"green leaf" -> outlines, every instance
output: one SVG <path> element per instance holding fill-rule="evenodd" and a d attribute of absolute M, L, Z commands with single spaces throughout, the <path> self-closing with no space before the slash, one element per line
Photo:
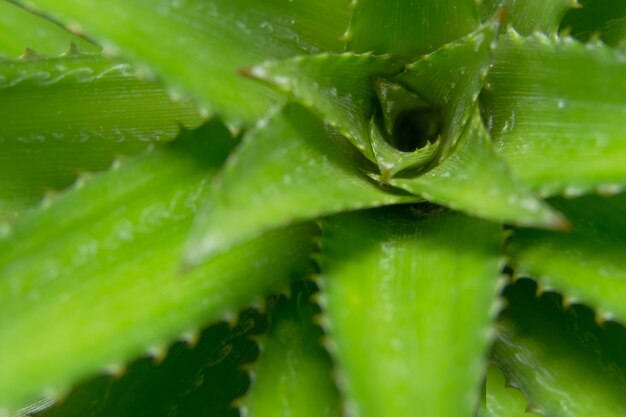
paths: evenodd
<path fill-rule="evenodd" d="M 338 417 L 342 416 L 339 393 L 333 381 L 332 365 L 329 355 L 320 345 L 321 329 L 313 324 L 312 319 L 319 309 L 309 299 L 314 292 L 309 288 L 313 283 L 302 283 L 299 288 L 293 289 L 289 300 L 282 297 L 273 300 L 269 319 L 271 325 L 268 334 L 260 338 L 261 352 L 259 361 L 255 365 L 253 383 L 250 391 L 242 401 L 242 407 L 246 416 L 255 417 L 282 416 L 315 417 Z"/>
<path fill-rule="evenodd" d="M 373 52 L 377 54 L 390 54 L 402 60 L 409 61 L 419 56 L 433 51 L 443 45 L 467 34 L 479 26 L 479 17 L 475 0 L 435 0 L 423 1 L 387 0 L 356 0 L 354 14 L 346 36 L 348 49 L 357 52 Z"/>
<path fill-rule="evenodd" d="M 82 50 L 94 52 L 100 51 L 100 47 L 82 38 L 67 31 L 50 21 L 29 12 L 7 1 L 1 0 L 0 5 L 0 56 L 7 57 L 17 57 L 29 49 L 34 50 L 42 54 L 55 55 L 64 52 L 72 42 Z"/>
<path fill-rule="evenodd" d="M 541 32 L 549 35 L 556 36 L 561 21 L 568 10 L 577 6 L 577 0 L 525 0 L 521 1 L 515 0 L 482 0 L 480 7 L 480 12 L 483 19 L 488 19 L 492 17 L 500 7 L 506 7 L 507 23 L 519 33 L 525 35 L 529 35 L 535 32 Z"/>
<path fill-rule="evenodd" d="M 296 101 L 313 111 L 343 134 L 371 161 L 375 162 L 369 138 L 369 119 L 374 113 L 376 95 L 371 83 L 371 77 L 395 75 L 402 70 L 402 65 L 391 61 L 389 57 L 380 57 L 369 54 L 358 55 L 346 53 L 339 55 L 326 54 L 308 57 L 297 57 L 281 61 L 266 62 L 249 70 L 249 75 L 269 83 L 281 91 L 290 95 Z"/>
<path fill-rule="evenodd" d="M 614 324 L 601 328 L 596 324 L 593 312 L 583 307 L 579 307 L 562 310 L 558 297 L 547 294 L 535 299 L 536 288 L 530 280 L 521 280 L 506 291 L 509 306 L 502 314 L 497 323 L 497 337 L 492 357 L 495 362 L 503 371 L 509 381 L 524 392 L 529 400 L 529 407 L 545 416 L 558 417 L 615 416 L 626 415 L 626 404 L 623 399 L 626 388 L 626 362 L 623 348 L 626 341 L 626 333 L 623 327 Z"/>
<path fill-rule="evenodd" d="M 623 302 L 626 297 L 626 261 L 623 256 L 626 251 L 626 221 L 623 216 L 626 211 L 626 193 L 614 197 L 606 198 L 595 196 L 586 196 L 573 200 L 553 199 L 552 204 L 560 210 L 572 221 L 573 229 L 570 233 L 558 233 L 534 230 L 516 230 L 506 246 L 514 266 L 519 274 L 528 274 L 539 279 L 542 286 L 557 289 L 571 300 L 580 300 L 593 306 L 606 316 L 618 316 L 621 320 L 626 320 L 626 307 Z"/>
<path fill-rule="evenodd" d="M 490 315 L 498 285 L 501 233 L 499 225 L 429 206 L 403 206 L 335 216 L 323 221 L 322 257 L 321 261 L 324 295 L 320 302 L 328 317 L 323 322 L 328 330 L 340 368 L 346 374 L 342 385 L 354 415 L 379 417 L 417 415 L 432 416 L 454 416 L 471 415 L 477 406 L 490 325 Z"/>
<path fill-rule="evenodd" d="M 534 413 L 526 413 L 527 402 L 522 392 L 512 388 L 505 387 L 505 379 L 502 373 L 497 367 L 492 365 L 489 368 L 486 380 L 486 393 L 485 404 L 480 408 L 479 417 L 529 417 L 538 416 Z"/>
<path fill-rule="evenodd" d="M 48 390 L 62 389 L 108 365 L 118 364 L 152 348 L 156 348 L 183 333 L 220 318 L 228 311 L 246 306 L 255 298 L 281 287 L 292 277 L 310 272 L 309 257 L 316 228 L 307 224 L 266 235 L 263 241 L 249 242 L 190 271 L 181 270 L 180 260 L 184 243 L 200 197 L 208 180 L 225 158 L 233 143 L 227 130 L 217 123 L 213 123 L 163 148 L 131 160 L 117 169 L 96 177 L 81 188 L 65 194 L 47 208 L 24 217 L 0 242 L 0 340 L 10 342 L 0 344 L 0 408 L 12 409 Z"/>
<path fill-rule="evenodd" d="M 543 37 L 522 38 L 512 33 L 501 37 L 496 49 L 494 65 L 489 74 L 482 102 L 484 115 L 498 152 L 510 165 L 514 175 L 544 195 L 568 194 L 575 195 L 594 191 L 599 188 L 622 188 L 626 183 L 626 129 L 626 56 L 607 47 L 594 45 L 586 46 L 570 40 L 551 41 Z"/>
<path fill-rule="evenodd" d="M 433 169 L 414 178 L 395 178 L 388 181 L 391 185 L 401 188 L 420 196 L 429 201 L 484 218 L 500 222 L 559 229 L 567 225 L 565 218 L 528 190 L 521 183 L 511 176 L 505 163 L 499 159 L 492 148 L 488 134 L 483 125 L 476 109 L 469 126 L 461 137 L 455 152 Z"/>
<path fill-rule="evenodd" d="M 35 416 L 39 417 L 133 417 L 140 416 L 163 417 L 174 415 L 181 417 L 196 417 L 200 415 L 217 415 L 221 417 L 238 417 L 238 411 L 230 405 L 234 400 L 245 392 L 248 382 L 247 374 L 239 368 L 258 357 L 258 349 L 249 336 L 258 333 L 264 322 L 252 311 L 245 311 L 234 328 L 223 322 L 212 326 L 202 332 L 197 343 L 190 345 L 183 342 L 174 343 L 167 351 L 165 358 L 154 358 L 144 357 L 130 364 L 122 376 L 101 375 L 75 387 L 66 399 Z"/>
<path fill-rule="evenodd" d="M 412 169 L 423 169 L 438 156 L 441 143 L 439 139 L 440 115 L 437 110 L 431 109 L 432 105 L 419 96 L 400 85 L 381 78 L 372 79 L 380 104 L 380 111 L 370 121 L 370 138 L 373 150 L 382 178 L 385 182 L 403 170 Z M 416 141 L 416 131 L 420 136 Z"/>
<path fill-rule="evenodd" d="M 561 24 L 563 30 L 579 40 L 586 42 L 591 42 L 598 39 L 610 46 L 617 46 L 626 47 L 626 3 L 620 0 L 578 0 L 581 6 L 572 10 L 566 14 Z"/>
<path fill-rule="evenodd" d="M 564 220 L 539 200 L 509 174 L 506 164 L 497 157 L 479 117 L 476 102 L 491 61 L 491 50 L 500 22 L 492 20 L 475 32 L 460 40 L 445 46 L 411 65 L 395 79 L 431 103 L 434 109 L 441 109 L 441 152 L 439 164 L 424 174 L 388 180 L 390 184 L 421 196 L 430 201 L 495 221 L 554 228 L 562 227 Z"/>
<path fill-rule="evenodd" d="M 106 59 L 98 54 L 81 53 L 71 48 L 66 54 L 54 58 L 34 55 L 17 60 L 0 60 L 0 177 L 0 218 L 32 207 L 41 200 L 45 190 L 60 190 L 72 184 L 80 172 L 96 171 L 109 167 L 116 156 L 137 154 L 151 143 L 171 140 L 178 134 L 181 125 L 191 128 L 197 127 L 202 120 L 196 108 L 188 101 L 173 101 L 158 83 L 138 79 L 132 67 L 122 61 Z"/>
<path fill-rule="evenodd" d="M 113 0 L 105 2 L 97 0 L 24 0 L 24 4 L 47 13 L 68 25 L 78 26 L 99 41 L 109 51 L 121 50 L 127 58 L 163 78 L 167 85 L 192 96 L 209 112 L 223 116 L 229 125 L 236 127 L 251 123 L 263 115 L 267 108 L 280 99 L 271 89 L 238 76 L 237 70 L 270 58 L 278 59 L 296 55 L 342 50 L 342 43 L 339 38 L 349 19 L 349 9 L 347 0 L 318 0 L 291 2 L 280 0 L 221 0 L 208 2 L 203 0 L 174 1 L 168 0 Z"/>
<path fill-rule="evenodd" d="M 232 245 L 257 237 L 270 230 L 290 224 L 344 211 L 412 201 L 416 201 L 417 197 L 381 188 L 363 174 L 368 166 L 367 161 L 342 137 L 305 109 L 297 105 L 288 105 L 248 134 L 241 146 L 231 157 L 220 175 L 209 188 L 206 204 L 198 214 L 186 250 L 186 261 L 191 266 L 199 264 L 209 257 L 229 249 Z"/>
<path fill-rule="evenodd" d="M 372 83 L 375 88 L 381 108 L 381 111 L 385 130 L 388 135 L 393 135 L 396 121 L 403 113 L 415 109 L 427 109 L 432 106 L 421 97 L 401 85 L 382 78 L 373 78 Z"/>
<path fill-rule="evenodd" d="M 376 158 L 382 182 L 388 183 L 390 178 L 405 170 L 412 170 L 412 173 L 420 169 L 426 169 L 431 162 L 438 156 L 441 141 L 438 140 L 433 143 L 426 141 L 426 143 L 422 148 L 418 148 L 411 152 L 400 151 L 390 144 L 392 136 L 383 131 L 373 117 L 370 121 L 370 135 L 373 152 Z"/>
<path fill-rule="evenodd" d="M 469 120 L 473 115 L 474 105 L 477 101 L 479 93 L 483 86 L 485 77 L 491 63 L 491 51 L 493 43 L 496 37 L 499 24 L 498 20 L 493 20 L 468 36 L 446 45 L 408 66 L 405 71 L 393 79 L 403 85 L 430 103 L 431 107 L 441 111 L 441 134 L 443 143 L 441 159 L 447 157 L 453 150 L 462 134 L 466 130 Z"/>

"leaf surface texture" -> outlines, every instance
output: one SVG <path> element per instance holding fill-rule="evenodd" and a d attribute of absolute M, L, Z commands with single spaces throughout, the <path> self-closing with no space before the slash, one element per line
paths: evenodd
<path fill-rule="evenodd" d="M 521 280 L 506 292 L 509 306 L 501 315 L 497 323 L 497 337 L 493 350 L 492 359 L 503 371 L 509 380 L 526 393 L 530 408 L 546 416 L 563 417 L 580 417 L 592 415 L 612 416 L 626 414 L 626 407 L 622 397 L 626 389 L 625 366 L 623 348 L 626 338 L 625 328 L 614 324 L 601 329 L 596 323 L 593 312 L 584 308 L 570 308 L 563 310 L 558 296 L 548 293 L 537 299 L 535 295 L 536 289 L 529 280 Z"/>
<path fill-rule="evenodd" d="M 73 43 L 84 51 L 98 52 L 100 47 L 86 40 L 39 16 L 33 14 L 8 1 L 2 0 L 0 4 L 0 47 L 0 56 L 8 58 L 15 58 L 24 53 L 27 49 L 34 50 L 41 54 L 54 55 L 64 52 Z"/>
<path fill-rule="evenodd" d="M 23 3 L 68 24 L 79 22 L 83 30 L 99 41 L 110 52 L 122 51 L 128 59 L 163 79 L 168 86 L 193 97 L 210 113 L 216 113 L 225 118 L 227 124 L 235 128 L 251 124 L 265 113 L 269 106 L 279 101 L 280 97 L 268 88 L 237 75 L 237 70 L 270 58 L 277 59 L 304 54 L 341 50 L 342 43 L 339 39 L 349 20 L 348 1 L 334 0 L 288 2 L 283 0 L 221 0 L 208 2 L 203 0 L 173 1 L 169 0 L 116 0 L 104 2 L 96 0 L 28 0 Z"/>
<path fill-rule="evenodd" d="M 349 400 L 348 406 L 354 414 L 361 416 L 436 415 L 440 416 L 470 415 L 477 406 L 491 310 L 498 283 L 501 230 L 498 225 L 436 208 L 427 214 L 418 207 L 402 206 L 334 216 L 322 222 L 323 233 L 321 262 L 324 288 L 322 303 L 327 318 L 323 321 L 330 335 L 330 345 L 344 374 L 340 384 Z"/>
<path fill-rule="evenodd" d="M 489 73 L 483 97 L 483 114 L 499 155 L 507 161 L 514 174 L 531 187 L 545 195 L 576 194 L 592 192 L 599 188 L 623 187 L 625 178 L 626 140 L 623 122 L 626 118 L 626 55 L 605 46 L 585 46 L 572 40 L 552 41 L 542 37 L 523 38 L 512 33 L 501 37 L 495 52 L 494 66 Z"/>
<path fill-rule="evenodd" d="M 139 79 L 131 65 L 117 59 L 106 59 L 99 54 L 83 53 L 70 48 L 65 54 L 53 57 L 33 56 L 11 60 L 0 60 L 0 180 L 0 218 L 35 206 L 46 192 L 64 189 L 75 181 L 79 173 L 99 171 L 109 167 L 115 158 L 140 152 L 150 144 L 172 140 L 179 132 L 181 125 L 192 129 L 200 125 L 202 118 L 194 105 L 187 100 L 173 101 L 158 83 Z"/>
<path fill-rule="evenodd" d="M 369 139 L 369 119 L 374 114 L 376 94 L 370 80 L 373 76 L 390 76 L 402 71 L 402 65 L 395 63 L 388 57 L 380 57 L 369 54 L 356 55 L 358 54 L 345 53 L 340 55 L 323 55 L 293 58 L 283 61 L 265 63 L 252 69 L 251 75 L 272 84 L 280 90 L 291 95 L 295 100 L 318 114 L 343 134 L 371 161 L 375 161 Z"/>
<path fill-rule="evenodd" d="M 612 197 L 586 196 L 571 200 L 561 199 L 554 199 L 552 203 L 572 221 L 572 232 L 562 233 L 525 229 L 515 230 L 512 237 L 507 241 L 507 250 L 511 257 L 512 263 L 520 275 L 528 275 L 538 279 L 542 286 L 558 290 L 571 300 L 579 300 L 593 306 L 599 310 L 600 314 L 617 317 L 626 322 L 626 307 L 623 301 L 626 297 L 626 262 L 624 255 L 626 248 L 626 222 L 624 216 L 626 209 L 626 193 Z"/>
<path fill-rule="evenodd" d="M 420 1 L 388 0 L 356 0 L 354 8 L 354 12 L 349 30 L 346 34 L 348 49 L 357 52 L 373 52 L 377 54 L 390 54 L 402 60 L 409 61 L 419 56 L 433 51 L 443 45 L 467 34 L 478 27 L 479 21 L 477 6 L 475 0 L 442 0 Z"/>
<path fill-rule="evenodd" d="M 326 126 L 310 112 L 298 105 L 289 105 L 251 132 L 231 157 L 220 175 L 209 188 L 206 206 L 200 210 L 191 233 L 186 252 L 186 261 L 193 266 L 213 255 L 226 250 L 236 243 L 248 240 L 275 228 L 339 212 L 419 200 L 416 196 L 381 188 L 364 174 L 368 162 L 340 135 L 331 128 Z"/>
<path fill-rule="evenodd" d="M 507 7 L 505 12 L 507 23 L 519 33 L 525 35 L 529 35 L 536 32 L 541 32 L 553 36 L 557 34 L 561 21 L 568 10 L 577 5 L 576 0 L 527 0 L 523 1 L 511 0 L 485 0 L 481 2 L 480 11 L 483 18 L 488 19 L 502 7 Z"/>
<path fill-rule="evenodd" d="M 565 223 L 564 217 L 539 199 L 511 176 L 505 163 L 498 158 L 491 146 L 488 135 L 476 111 L 467 129 L 462 136 L 455 152 L 433 169 L 415 178 L 396 178 L 389 181 L 391 185 L 401 188 L 421 196 L 428 201 L 441 204 L 464 212 L 495 221 L 552 228 L 561 228 Z"/>
<path fill-rule="evenodd" d="M 225 128 L 216 122 L 161 149 L 134 159 L 117 169 L 97 177 L 80 189 L 63 195 L 49 207 L 22 219 L 0 242 L 0 339 L 13 342 L 0 345 L 0 390 L 3 394 L 1 408 L 13 408 L 49 389 L 64 389 L 69 384 L 109 365 L 116 365 L 205 323 L 219 319 L 226 312 L 241 308 L 268 292 L 277 290 L 291 278 L 310 271 L 309 257 L 316 228 L 306 224 L 266 236 L 263 242 L 251 242 L 186 273 L 180 263 L 184 242 L 206 182 L 222 163 L 233 142 Z M 42 329 L 41 318 L 46 317 L 48 324 Z"/>
<path fill-rule="evenodd" d="M 321 329 L 313 323 L 314 314 L 318 314 L 319 308 L 310 302 L 310 298 L 314 292 L 314 286 L 311 282 L 299 284 L 292 289 L 290 298 L 278 297 L 270 300 L 270 328 L 267 334 L 259 338 L 262 347 L 260 357 L 253 370 L 254 375 L 251 389 L 241 402 L 246 415 L 250 417 L 281 416 L 292 415 L 302 417 L 341 417 L 341 400 L 333 379 L 332 365 L 329 355 L 320 344 L 322 333 Z"/>
<path fill-rule="evenodd" d="M 32 415 L 39 417 L 133 417 L 141 415 L 149 415 L 153 417 L 165 417 L 174 413 L 180 417 L 195 417 L 199 415 L 218 415 L 224 417 L 238 417 L 238 410 L 230 405 L 238 396 L 242 395 L 248 384 L 248 376 L 241 368 L 258 357 L 258 347 L 249 337 L 262 331 L 264 322 L 257 313 L 247 310 L 242 313 L 234 327 L 224 322 L 213 325 L 202 331 L 197 340 L 187 343 L 178 340 L 162 353 L 165 357 L 142 357 L 132 362 L 121 376 L 100 375 L 74 387 L 68 396 L 52 407 Z"/>

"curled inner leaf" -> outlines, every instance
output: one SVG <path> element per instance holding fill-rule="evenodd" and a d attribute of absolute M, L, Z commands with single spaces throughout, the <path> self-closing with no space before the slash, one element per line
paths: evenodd
<path fill-rule="evenodd" d="M 411 169 L 420 171 L 436 158 L 440 143 L 439 139 L 442 127 L 441 111 L 416 94 L 393 82 L 376 77 L 372 82 L 376 91 L 380 105 L 380 110 L 372 118 L 370 122 L 370 138 L 374 155 L 383 180 L 386 181 L 400 172 Z"/>

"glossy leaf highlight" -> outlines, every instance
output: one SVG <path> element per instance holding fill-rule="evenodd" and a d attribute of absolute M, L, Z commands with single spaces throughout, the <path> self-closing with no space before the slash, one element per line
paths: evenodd
<path fill-rule="evenodd" d="M 495 53 L 494 64 L 488 75 L 486 88 L 483 93 L 483 114 L 499 155 L 507 161 L 513 173 L 532 188 L 545 195 L 576 195 L 593 192 L 604 187 L 624 187 L 626 175 L 626 135 L 622 124 L 626 117 L 626 55 L 605 46 L 585 46 L 570 39 L 556 41 L 538 36 L 527 38 L 520 37 L 512 33 L 501 37 Z"/>
<path fill-rule="evenodd" d="M 357 52 L 373 52 L 377 54 L 390 54 L 404 61 L 409 61 L 419 56 L 433 51 L 443 45 L 467 34 L 478 27 L 479 22 L 477 6 L 475 0 L 441 0 L 419 1 L 391 0 L 355 0 L 354 12 L 349 30 L 346 34 L 348 49 Z"/>
<path fill-rule="evenodd" d="M 270 300 L 269 322 L 270 328 L 267 334 L 259 338 L 261 347 L 260 357 L 253 370 L 253 383 L 249 393 L 241 401 L 246 416 L 253 417 L 285 416 L 314 417 L 341 417 L 341 398 L 333 380 L 333 369 L 329 355 L 320 344 L 322 330 L 312 322 L 319 309 L 309 298 L 315 293 L 313 284 L 304 282 L 293 287 L 289 300 L 279 296 Z"/>
<path fill-rule="evenodd" d="M 98 0 L 27 0 L 23 3 L 56 18 L 68 26 L 80 22 L 80 28 L 100 42 L 108 52 L 120 52 L 131 61 L 162 78 L 168 86 L 196 99 L 208 113 L 216 113 L 224 118 L 229 125 L 235 128 L 251 124 L 265 113 L 268 107 L 280 100 L 280 96 L 268 88 L 239 76 L 237 71 L 268 59 L 278 59 L 298 55 L 340 50 L 343 44 L 338 40 L 349 19 L 347 0 L 336 0 L 287 2 L 283 0 L 272 0 L 260 2 L 256 0 L 222 0 L 216 1 L 192 0 L 181 2 L 166 0 L 111 0 L 104 3 Z"/>
<path fill-rule="evenodd" d="M 164 148 L 137 158 L 117 169 L 97 177 L 80 189 L 65 194 L 47 208 L 23 218 L 0 242 L 0 339 L 13 342 L 0 345 L 0 408 L 12 409 L 46 391 L 64 389 L 70 384 L 110 365 L 117 365 L 153 347 L 158 348 L 183 333 L 220 318 L 227 312 L 244 307 L 255 299 L 282 286 L 294 275 L 298 276 L 309 271 L 309 259 L 315 227 L 303 225 L 266 236 L 263 242 L 251 242 L 184 274 L 180 262 L 184 242 L 206 182 L 221 164 L 232 146 L 232 139 L 223 126 L 214 123 Z M 46 317 L 47 325 L 42 329 L 41 317 Z M 252 264 L 240 259 L 256 259 Z"/>
<path fill-rule="evenodd" d="M 388 208 L 335 216 L 322 222 L 323 231 L 321 263 L 323 279 L 322 305 L 327 318 L 323 321 L 330 335 L 330 345 L 343 372 L 340 386 L 349 400 L 347 405 L 352 415 L 377 417 L 407 415 L 426 415 L 439 416 L 470 415 L 478 404 L 491 311 L 497 287 L 501 260 L 499 256 L 501 233 L 498 225 L 426 205 Z"/>
<path fill-rule="evenodd" d="M 121 60 L 104 58 L 99 54 L 84 53 L 71 48 L 61 55 L 52 57 L 35 55 L 13 60 L 0 60 L 0 176 L 0 217 L 14 216 L 22 210 L 31 208 L 41 201 L 43 194 L 61 190 L 72 184 L 80 173 L 99 171 L 109 167 L 115 158 L 138 153 L 151 144 L 170 141 L 179 133 L 181 126 L 197 128 L 203 119 L 192 102 L 179 100 L 174 101 L 158 83 L 138 78 L 134 68 Z"/>
<path fill-rule="evenodd" d="M 199 264 L 216 254 L 227 250 L 235 244 L 257 237 L 270 230 L 292 224 L 339 212 L 418 200 L 415 196 L 384 189 L 365 176 L 364 172 L 369 163 L 341 136 L 331 128 L 327 127 L 310 112 L 298 105 L 289 105 L 262 123 L 245 138 L 241 146 L 230 158 L 224 169 L 209 188 L 206 203 L 199 212 L 186 247 L 186 261 L 190 266 Z"/>
<path fill-rule="evenodd" d="M 83 38 L 69 32 L 63 28 L 44 18 L 33 14 L 8 1 L 4 0 L 0 2 L 0 56 L 7 58 L 16 58 L 28 50 L 34 50 L 41 54 L 56 55 L 65 51 L 73 43 L 83 50 L 94 52 L 98 52 L 101 48 Z"/>
<path fill-rule="evenodd" d="M 282 61 L 264 63 L 251 69 L 248 73 L 253 77 L 268 82 L 317 114 L 343 134 L 371 161 L 375 161 L 369 138 L 369 119 L 374 114 L 376 94 L 370 80 L 373 77 L 394 75 L 402 70 L 402 66 L 388 57 L 374 56 L 370 54 L 359 55 L 346 53 L 339 55 L 321 55 L 309 57 L 298 57 Z"/>

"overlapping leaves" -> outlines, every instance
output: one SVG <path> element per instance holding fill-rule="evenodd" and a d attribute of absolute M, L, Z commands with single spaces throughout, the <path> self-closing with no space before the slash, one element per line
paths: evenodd
<path fill-rule="evenodd" d="M 536 195 L 618 194 L 626 182 L 623 114 L 626 58 L 618 50 L 620 16 L 584 20 L 569 1 L 540 2 L 441 0 L 429 2 L 358 0 L 351 9 L 348 1 L 127 1 L 30 0 L 23 3 L 102 43 L 106 56 L 72 52 L 57 56 L 72 41 L 97 52 L 98 47 L 4 1 L 0 5 L 16 17 L 0 23 L 41 29 L 30 37 L 0 38 L 0 48 L 13 59 L 0 61 L 0 186 L 0 216 L 9 219 L 0 242 L 0 339 L 12 341 L 0 347 L 0 407 L 16 408 L 46 392 L 63 389 L 109 365 L 122 364 L 147 350 L 157 355 L 170 340 L 190 332 L 314 272 L 310 257 L 318 259 L 322 325 L 332 362 L 316 342 L 322 331 L 310 324 L 317 311 L 309 302 L 310 291 L 301 289 L 269 310 L 270 324 L 252 393 L 240 402 L 254 415 L 313 411 L 311 404 L 325 404 L 323 413 L 354 415 L 471 415 L 477 408 L 504 252 L 517 272 L 533 275 L 541 284 L 599 308 L 603 316 L 624 319 L 623 300 L 623 196 L 544 201 Z M 524 302 L 508 293 L 512 304 L 499 318 L 493 360 L 525 395 L 531 408 L 558 416 L 564 401 L 571 415 L 624 412 L 614 391 L 621 386 L 623 360 L 613 344 L 580 339 L 578 325 L 530 296 Z M 121 163 L 90 181 L 79 172 L 103 170 L 117 154 L 138 154 L 146 143 L 169 142 L 175 141 Z M 580 40 L 592 29 L 610 45 L 588 46 L 557 34 L 566 27 Z M 64 189 L 78 176 L 76 185 L 34 210 L 34 202 L 49 189 Z M 67 403 L 70 410 L 84 399 L 107 405 L 93 392 L 77 390 Z M 508 404 L 510 393 L 487 383 L 487 397 Z M 28 45 L 54 56 L 13 58 Z M 201 128 L 179 134 L 179 124 L 194 129 L 211 114 L 217 117 Z M 245 130 L 241 143 L 231 137 L 225 128 Z M 607 365 L 614 371 L 607 386 L 599 377 Z M 587 333 L 602 341 L 606 335 L 590 325 Z M 523 228 L 564 229 L 568 217 L 571 233 Z M 358 210 L 402 203 L 417 204 L 363 211 Z M 324 234 L 308 221 L 321 218 Z M 597 12 L 597 1 L 582 4 Z M 226 396 L 242 395 L 241 385 Z M 555 361 L 554 346 L 565 353 Z M 578 387 L 566 381 L 589 380 Z"/>

